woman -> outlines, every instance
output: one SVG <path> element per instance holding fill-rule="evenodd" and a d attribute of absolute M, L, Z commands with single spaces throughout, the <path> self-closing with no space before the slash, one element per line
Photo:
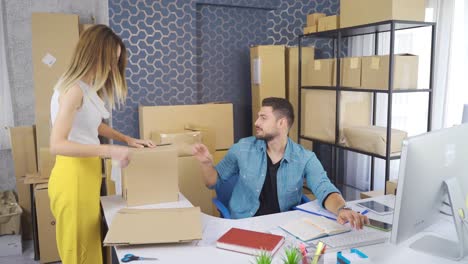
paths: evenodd
<path fill-rule="evenodd" d="M 102 263 L 100 217 L 101 157 L 109 157 L 120 162 L 121 167 L 127 166 L 129 162 L 129 153 L 127 147 L 110 145 L 101 145 L 97 135 L 127 143 L 130 147 L 154 147 L 153 142 L 135 139 L 122 134 L 102 123 L 102 119 L 110 118 L 102 98 L 106 98 L 111 107 L 115 107 L 115 99 L 119 105 L 124 102 L 127 92 L 127 87 L 125 79 L 126 55 L 126 49 L 121 39 L 108 27 L 104 25 L 96 25 L 83 32 L 72 57 L 71 63 L 54 88 L 54 93 L 51 100 L 51 117 L 53 126 L 51 134 L 50 147 L 51 153 L 56 155 L 56 162 L 50 177 L 48 190 L 51 204 L 51 210 L 56 220 L 56 236 L 59 253 L 64 264 L 80 263 Z"/>

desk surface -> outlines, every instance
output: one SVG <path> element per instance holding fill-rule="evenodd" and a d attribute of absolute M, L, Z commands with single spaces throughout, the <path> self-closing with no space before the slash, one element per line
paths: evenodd
<path fill-rule="evenodd" d="M 157 261 L 145 261 L 145 263 L 218 263 L 229 264 L 250 263 L 254 260 L 253 256 L 228 251 L 216 248 L 215 243 L 219 237 L 232 227 L 235 227 L 272 233 L 281 232 L 277 226 L 309 214 L 299 211 L 291 211 L 282 213 L 243 219 L 224 219 L 202 214 L 203 234 L 203 240 L 184 244 L 174 244 L 134 246 L 121 246 L 115 247 L 119 261 L 125 254 L 130 253 L 145 257 L 154 257 L 160 259 Z M 359 248 L 370 257 L 372 263 L 461 263 L 468 263 L 468 257 L 460 262 L 452 261 L 427 255 L 411 249 L 407 246 L 425 234 L 429 233 L 455 240 L 455 230 L 449 218 L 444 218 L 423 232 L 418 234 L 401 245 L 395 245 L 388 243 L 390 242 Z M 122 208 L 126 207 L 125 202 L 120 196 L 101 197 L 101 202 L 107 223 L 109 226 L 116 212 Z M 136 207 L 140 208 L 161 208 L 189 207 L 193 205 L 181 194 L 178 202 Z M 357 202 L 369 200 L 376 200 L 393 208 L 394 196 L 390 195 L 350 202 L 351 207 L 360 208 L 354 206 Z M 297 240 L 289 236 L 281 249 L 275 254 L 273 263 L 282 263 L 284 248 L 291 245 L 296 245 Z M 392 215 L 380 216 L 369 212 L 368 217 L 387 222 L 391 222 Z M 325 254 L 325 263 L 336 263 L 336 253 Z M 312 209 L 318 209 L 318 203 L 313 201 L 301 207 Z"/>

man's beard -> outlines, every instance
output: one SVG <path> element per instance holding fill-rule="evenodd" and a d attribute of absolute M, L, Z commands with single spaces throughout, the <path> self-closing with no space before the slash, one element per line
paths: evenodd
<path fill-rule="evenodd" d="M 277 135 L 278 134 L 274 134 L 264 133 L 264 135 L 256 135 L 256 138 L 260 140 L 264 140 L 264 141 L 268 142 L 275 138 Z"/>

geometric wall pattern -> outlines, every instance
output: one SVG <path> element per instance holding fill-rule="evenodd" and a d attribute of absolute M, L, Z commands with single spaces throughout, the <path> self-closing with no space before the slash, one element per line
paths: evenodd
<path fill-rule="evenodd" d="M 297 45 L 297 35 L 301 33 L 308 13 L 323 12 L 329 15 L 338 13 L 339 0 L 180 0 L 130 0 L 126 1 L 109 0 L 109 20 L 111 28 L 122 38 L 128 50 L 129 60 L 127 71 L 127 79 L 129 91 L 126 103 L 113 113 L 113 126 L 125 134 L 138 138 L 138 105 L 162 105 L 193 104 L 211 101 L 229 101 L 234 103 L 235 119 L 235 134 L 236 140 L 247 135 L 251 131 L 249 46 L 263 44 L 288 45 Z M 331 43 L 326 41 L 312 43 L 317 47 L 317 57 L 331 57 Z"/>

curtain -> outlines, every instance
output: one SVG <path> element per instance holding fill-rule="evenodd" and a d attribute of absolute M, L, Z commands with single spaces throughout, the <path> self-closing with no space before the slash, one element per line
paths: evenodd
<path fill-rule="evenodd" d="M 437 21 L 434 68 L 434 81 L 432 130 L 452 125 L 457 120 L 461 121 L 462 105 L 468 101 L 468 90 L 465 83 L 461 81 L 462 76 L 461 72 L 467 68 L 463 64 L 467 55 L 463 49 L 465 43 L 463 39 L 466 22 L 463 15 L 464 10 L 468 9 L 463 4 L 463 0 L 428 0 L 426 14 L 426 21 Z M 409 136 L 420 134 L 426 132 L 427 124 L 428 93 L 393 94 L 392 128 L 407 131 Z M 411 53 L 419 56 L 419 69 L 418 88 L 429 88 L 430 57 L 431 29 L 427 28 L 397 31 L 395 35 L 395 53 Z M 370 186 L 370 157 L 352 152 L 345 152 L 345 184 L 350 185 L 362 190 L 368 190 Z M 374 36 L 360 36 L 350 39 L 349 56 L 368 56 L 374 54 Z M 376 126 L 387 126 L 387 106 L 388 98 L 386 94 L 377 95 Z M 385 189 L 385 161 L 376 157 L 374 173 L 374 190 Z M 378 54 L 389 54 L 390 33 L 380 33 L 379 37 Z M 390 179 L 398 178 L 399 160 L 391 161 L 390 170 Z"/>
<path fill-rule="evenodd" d="M 4 2 L 0 0 L 0 150 L 10 149 L 9 133 L 7 128 L 13 126 L 13 120 L 12 97 L 11 99 L 9 80 L 7 65 L 6 48 L 6 38 L 4 14 L 3 13 L 5 9 L 4 6 Z"/>

